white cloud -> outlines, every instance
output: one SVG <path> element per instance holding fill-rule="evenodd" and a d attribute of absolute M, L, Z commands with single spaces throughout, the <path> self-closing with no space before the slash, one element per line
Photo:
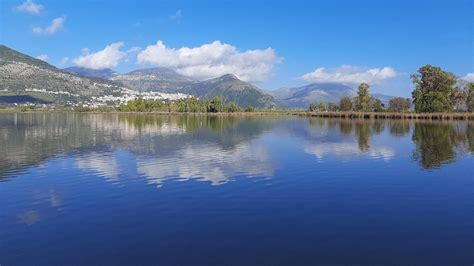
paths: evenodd
<path fill-rule="evenodd" d="M 35 27 L 32 29 L 33 33 L 38 34 L 51 35 L 56 33 L 62 29 L 66 18 L 64 17 L 66 16 L 61 16 L 63 17 L 59 17 L 52 20 L 50 25 L 46 27 Z"/>
<path fill-rule="evenodd" d="M 474 73 L 468 73 L 467 75 L 462 78 L 464 80 L 470 82 L 474 82 Z"/>
<path fill-rule="evenodd" d="M 42 54 L 36 57 L 36 58 L 43 61 L 47 62 L 49 60 L 49 56 L 45 54 Z"/>
<path fill-rule="evenodd" d="M 349 65 L 344 65 L 337 68 L 331 69 L 327 69 L 323 67 L 318 68 L 312 72 L 306 74 L 301 77 L 304 81 L 314 83 L 343 83 L 356 84 L 364 82 L 371 84 L 375 84 L 379 83 L 384 80 L 394 78 L 399 74 L 391 67 L 375 68 L 369 69 L 365 68 L 357 67 Z"/>
<path fill-rule="evenodd" d="M 137 63 L 154 65 L 171 68 L 183 75 L 192 77 L 198 79 L 204 79 L 216 77 L 231 73 L 245 81 L 258 82 L 266 80 L 271 73 L 274 65 L 281 61 L 272 47 L 264 50 L 249 50 L 241 52 L 234 46 L 218 41 L 192 48 L 182 47 L 178 49 L 166 47 L 162 41 L 158 41 L 155 45 L 151 45 L 139 53 L 137 57 Z"/>
<path fill-rule="evenodd" d="M 79 66 L 93 69 L 97 69 L 112 68 L 117 66 L 119 61 L 126 56 L 126 53 L 119 49 L 124 46 L 123 42 L 117 42 L 106 46 L 104 49 L 95 53 L 90 53 L 88 48 L 82 49 L 83 55 L 76 58 L 73 61 L 76 66 Z"/>
<path fill-rule="evenodd" d="M 171 20 L 179 20 L 183 17 L 182 10 L 180 9 L 178 10 L 177 10 L 175 14 L 171 16 L 170 17 Z"/>
<path fill-rule="evenodd" d="M 312 154 L 320 160 L 327 156 L 333 156 L 341 160 L 347 161 L 357 159 L 356 156 L 367 156 L 373 159 L 381 158 L 385 161 L 389 161 L 395 156 L 396 152 L 392 148 L 388 147 L 380 146 L 372 147 L 367 151 L 365 152 L 361 150 L 356 143 L 348 142 L 343 142 L 339 143 L 330 143 L 310 144 L 305 147 L 304 151 L 309 154 Z"/>
<path fill-rule="evenodd" d="M 28 0 L 19 5 L 20 6 L 16 6 L 16 10 L 18 11 L 27 13 L 32 14 L 40 14 L 44 8 L 43 7 L 42 5 L 34 3 L 32 0 Z"/>
<path fill-rule="evenodd" d="M 269 178 L 273 176 L 274 169 L 270 161 L 270 155 L 265 147 L 245 143 L 237 145 L 234 149 L 223 149 L 214 145 L 191 145 L 176 151 L 172 160 L 168 159 L 144 158 L 138 161 L 137 172 L 145 176 L 149 184 L 156 184 L 159 188 L 166 179 L 176 179 L 182 181 L 192 180 L 205 181 L 209 182 L 213 185 L 220 185 L 232 181 L 232 177 L 240 174 L 244 174 L 250 177 L 255 177 L 260 176 Z"/>
<path fill-rule="evenodd" d="M 114 182 L 118 182 L 119 165 L 113 154 L 95 153 L 89 154 L 76 159 L 75 162 L 78 168 L 86 170 L 92 170 L 96 172 L 100 175 L 104 177 L 107 181 Z"/>
<path fill-rule="evenodd" d="M 141 51 L 141 47 L 135 46 L 127 50 L 127 53 L 139 53 L 137 52 Z"/>

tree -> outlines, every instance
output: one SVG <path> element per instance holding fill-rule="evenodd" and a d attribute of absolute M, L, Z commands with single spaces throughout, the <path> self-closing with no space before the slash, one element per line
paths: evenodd
<path fill-rule="evenodd" d="M 223 112 L 224 110 L 224 102 L 222 98 L 223 97 L 216 96 L 209 102 L 208 112 L 216 113 L 217 112 Z"/>
<path fill-rule="evenodd" d="M 322 112 L 325 111 L 326 107 L 324 103 L 322 102 L 321 101 L 318 105 L 318 111 Z"/>
<path fill-rule="evenodd" d="M 467 108 L 469 112 L 474 112 L 474 83 L 468 83 L 466 87 L 467 100 L 466 102 Z"/>
<path fill-rule="evenodd" d="M 340 100 L 339 105 L 339 109 L 342 111 L 352 111 L 353 109 L 353 104 L 351 98 L 347 97 L 342 97 Z"/>
<path fill-rule="evenodd" d="M 239 107 L 238 106 L 235 102 L 231 102 L 231 103 L 225 105 L 225 111 L 228 112 L 232 113 L 235 112 L 239 111 Z"/>
<path fill-rule="evenodd" d="M 411 100 L 407 98 L 399 97 L 394 97 L 396 98 L 392 98 L 389 102 L 389 111 L 396 112 L 406 112 L 410 109 L 411 105 Z"/>
<path fill-rule="evenodd" d="M 370 99 L 369 88 L 370 86 L 366 83 L 361 83 L 358 88 L 358 95 L 356 98 L 356 111 L 364 112 L 368 112 L 371 111 L 370 104 Z"/>
<path fill-rule="evenodd" d="M 314 112 L 317 108 L 316 104 L 313 102 L 311 102 L 309 106 L 309 110 L 310 112 Z"/>
<path fill-rule="evenodd" d="M 455 110 L 456 110 L 460 109 L 462 105 L 467 103 L 468 92 L 465 91 L 457 87 L 455 87 L 452 91 L 450 95 L 450 100 Z"/>
<path fill-rule="evenodd" d="M 384 112 L 385 110 L 385 106 L 383 102 L 379 99 L 374 97 L 371 97 L 370 100 L 370 107 L 371 111 L 376 112 Z"/>
<path fill-rule="evenodd" d="M 452 73 L 444 71 L 441 68 L 427 65 L 420 68 L 417 73 L 416 73 L 411 76 L 412 80 L 416 87 L 412 93 L 413 101 L 415 105 L 415 112 L 443 112 L 452 111 L 453 107 L 450 97 L 458 78 Z"/>
<path fill-rule="evenodd" d="M 340 108 L 336 105 L 338 104 L 332 103 L 328 103 L 327 106 L 327 110 L 333 112 L 340 110 L 338 109 Z"/>

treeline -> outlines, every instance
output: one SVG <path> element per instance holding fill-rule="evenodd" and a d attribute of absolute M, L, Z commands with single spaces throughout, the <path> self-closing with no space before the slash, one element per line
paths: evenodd
<path fill-rule="evenodd" d="M 412 98 L 395 97 L 390 100 L 387 107 L 381 100 L 371 96 L 369 90 L 370 86 L 365 83 L 359 84 L 357 96 L 353 98 L 348 97 L 344 97 L 340 99 L 339 103 L 318 103 L 320 104 L 311 103 L 309 107 L 309 111 L 346 111 L 369 112 L 383 112 L 387 111 L 394 112 L 409 112 L 413 106 L 414 111 L 430 113 L 435 112 L 442 112 L 465 111 L 474 112 L 474 83 L 463 81 L 450 72 L 447 72 L 438 67 L 427 65 L 420 68 L 417 73 L 410 76 L 416 88 L 412 93 Z"/>
<path fill-rule="evenodd" d="M 171 112 L 194 113 L 218 113 L 249 112 L 256 110 L 251 107 L 243 108 L 239 107 L 235 102 L 226 103 L 223 97 L 217 96 L 210 100 L 200 100 L 192 97 L 173 101 L 165 100 L 147 100 L 140 98 L 133 100 L 119 106 L 117 110 L 124 112 Z"/>

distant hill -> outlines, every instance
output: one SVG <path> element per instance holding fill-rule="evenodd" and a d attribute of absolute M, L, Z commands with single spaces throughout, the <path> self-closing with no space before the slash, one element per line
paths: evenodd
<path fill-rule="evenodd" d="M 278 104 L 273 96 L 251 84 L 238 79 L 235 75 L 228 74 L 221 77 L 207 80 L 192 84 L 180 90 L 180 92 L 193 95 L 202 99 L 211 99 L 216 96 L 223 96 L 227 102 L 235 102 L 242 107 L 247 107 L 251 106 L 257 108 L 263 108 L 267 109 L 276 108 Z"/>
<path fill-rule="evenodd" d="M 342 97 L 353 97 L 357 96 L 357 90 L 346 85 L 335 83 L 316 83 L 294 88 L 285 88 L 272 91 L 267 91 L 271 94 L 285 107 L 296 108 L 307 108 L 311 102 L 318 103 L 318 102 L 331 103 L 338 103 Z M 393 97 L 381 94 L 372 94 L 372 96 L 378 98 L 386 104 Z"/>
<path fill-rule="evenodd" d="M 152 68 L 148 69 L 140 69 L 124 74 L 113 76 L 111 80 L 116 81 L 140 91 L 156 91 L 168 93 L 182 93 L 192 95 L 201 99 L 211 99 L 216 96 L 222 96 L 228 102 L 236 102 L 239 106 L 244 107 L 252 106 L 256 108 L 275 108 L 277 105 L 276 101 L 271 95 L 251 84 L 240 80 L 234 75 L 230 74 L 220 77 L 199 82 L 179 74 L 172 70 L 167 68 Z"/>
<path fill-rule="evenodd" d="M 79 76 L 95 78 L 108 79 L 118 74 L 116 72 L 112 70 L 107 68 L 103 69 L 92 69 L 81 67 L 77 67 L 76 66 L 72 67 L 64 68 L 63 70 L 70 73 L 75 74 Z"/>
<path fill-rule="evenodd" d="M 46 102 L 63 103 L 69 102 L 73 103 L 88 100 L 95 96 L 105 96 L 103 95 L 117 96 L 121 95 L 126 88 L 112 81 L 94 78 L 87 78 L 78 76 L 61 70 L 43 61 L 21 53 L 3 45 L 0 45 L 0 101 L 5 102 L 9 102 L 13 99 L 17 102 L 25 101 L 42 103 Z"/>
<path fill-rule="evenodd" d="M 125 85 L 140 91 L 146 92 L 147 91 L 157 91 L 161 92 L 172 93 L 176 92 L 185 86 L 187 86 L 194 83 L 195 81 L 188 77 L 179 74 L 172 70 L 167 68 L 160 67 L 156 68 L 141 69 L 133 71 L 128 73 L 115 75 L 109 78 L 112 80 L 119 82 Z"/>

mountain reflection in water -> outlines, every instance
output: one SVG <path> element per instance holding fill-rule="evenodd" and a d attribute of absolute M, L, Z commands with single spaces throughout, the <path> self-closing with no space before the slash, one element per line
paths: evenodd
<path fill-rule="evenodd" d="M 117 180 L 119 163 L 113 151 L 124 150 L 137 155 L 136 167 L 139 173 L 149 177 L 149 183 L 160 185 L 163 180 L 169 177 L 185 180 L 196 178 L 216 185 L 228 182 L 230 177 L 243 173 L 250 176 L 272 176 L 274 165 L 272 165 L 268 148 L 261 145 L 251 143 L 267 132 L 273 131 L 279 134 L 289 134 L 305 142 L 304 151 L 320 160 L 327 156 L 333 156 L 342 160 L 350 160 L 361 156 L 389 160 L 396 155 L 392 143 L 370 143 L 373 135 L 390 134 L 392 142 L 399 138 L 410 135 L 414 145 L 413 152 L 401 156 L 410 156 L 424 168 L 428 169 L 440 167 L 455 160 L 457 156 L 474 151 L 474 124 L 469 123 L 388 121 L 364 121 L 307 119 L 308 123 L 300 127 L 291 125 L 302 122 L 301 119 L 273 116 L 226 116 L 95 114 L 4 114 L 0 115 L 0 143 L 3 155 L 0 161 L 0 177 L 5 178 L 10 174 L 32 166 L 39 166 L 50 158 L 64 154 L 74 154 L 77 168 L 94 170 L 109 180 Z"/>
<path fill-rule="evenodd" d="M 143 265 L 268 265 L 289 264 L 360 265 L 403 264 L 428 265 L 466 265 L 473 262 L 474 232 L 472 225 L 474 173 L 474 124 L 465 122 L 444 122 L 318 119 L 293 116 L 255 115 L 226 116 L 129 114 L 3 113 L 0 117 L 0 232 L 0 265 Z"/>

